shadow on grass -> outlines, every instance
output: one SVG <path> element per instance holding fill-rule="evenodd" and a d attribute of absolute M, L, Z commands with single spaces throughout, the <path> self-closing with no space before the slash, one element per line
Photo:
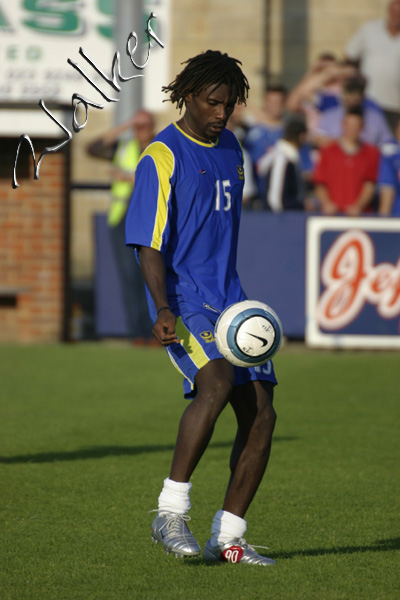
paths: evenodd
<path fill-rule="evenodd" d="M 378 540 L 373 544 L 362 546 L 340 546 L 327 549 L 328 548 L 318 548 L 306 550 L 302 550 L 285 552 L 272 554 L 272 558 L 277 559 L 289 559 L 298 556 L 317 556 L 337 554 L 351 554 L 365 552 L 373 552 L 392 551 L 400 549 L 400 538 L 389 538 L 391 539 Z"/>
<path fill-rule="evenodd" d="M 275 553 L 271 552 L 267 555 L 274 560 L 289 559 L 297 557 L 301 557 L 316 556 L 350 554 L 369 552 L 385 552 L 399 550 L 400 548 L 400 538 L 392 538 L 390 539 L 378 540 L 373 544 L 362 546 L 341 546 L 333 548 L 320 548 L 301 550 L 295 550 L 287 552 Z M 193 559 L 184 563 L 190 566 L 197 566 L 204 565 L 216 567 L 225 565 L 225 562 L 208 562 L 201 559 Z"/>
<path fill-rule="evenodd" d="M 124 446 L 97 446 L 69 451 L 51 452 L 46 452 L 34 454 L 20 455 L 5 457 L 0 457 L 0 463 L 5 464 L 36 463 L 46 463 L 64 461 L 69 461 L 91 459 L 99 459 L 114 456 L 133 456 L 158 452 L 169 452 L 173 451 L 175 446 L 171 444 L 161 445 L 154 445 Z M 218 448 L 231 448 L 234 441 L 227 441 L 225 442 L 215 442 L 209 444 L 209 449 Z M 277 437 L 273 439 L 273 443 L 285 441 L 292 441 L 298 439 L 295 437 Z"/>

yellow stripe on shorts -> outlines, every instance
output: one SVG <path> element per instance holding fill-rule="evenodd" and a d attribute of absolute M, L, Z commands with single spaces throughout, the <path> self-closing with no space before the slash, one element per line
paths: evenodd
<path fill-rule="evenodd" d="M 190 383 L 192 391 L 194 390 L 194 385 L 192 381 L 188 378 L 180 368 L 174 358 L 171 352 L 167 346 L 167 352 L 170 359 L 173 365 L 180 374 Z"/>
<path fill-rule="evenodd" d="M 192 360 L 199 370 L 203 367 L 209 362 L 209 358 L 204 351 L 201 345 L 185 326 L 182 321 L 181 317 L 178 317 L 176 323 L 176 333 L 191 360 Z"/>

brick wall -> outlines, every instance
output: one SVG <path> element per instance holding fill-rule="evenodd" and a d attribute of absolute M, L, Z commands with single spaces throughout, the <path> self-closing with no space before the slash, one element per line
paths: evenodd
<path fill-rule="evenodd" d="M 0 140 L 0 162 L 2 166 L 0 173 L 0 342 L 38 342 L 43 343 L 59 341 L 63 335 L 64 293 L 65 279 L 64 267 L 65 245 L 65 179 L 68 166 L 68 154 L 62 151 L 46 155 L 41 163 L 39 180 L 33 181 L 33 163 L 27 143 L 22 145 L 17 168 L 17 179 L 20 187 L 12 190 L 11 181 L 18 139 L 4 138 Z M 51 139 L 32 139 L 37 160 L 45 146 L 54 146 L 57 140 Z"/>

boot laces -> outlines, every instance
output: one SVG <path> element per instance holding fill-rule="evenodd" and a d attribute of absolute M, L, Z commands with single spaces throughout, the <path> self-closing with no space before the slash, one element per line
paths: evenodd
<path fill-rule="evenodd" d="M 173 533 L 179 534 L 181 533 L 180 529 L 182 524 L 182 521 L 187 522 L 191 520 L 191 517 L 188 515 L 182 515 L 171 513 L 165 513 L 166 519 L 165 523 L 160 527 L 160 531 L 165 528 L 169 531 Z M 154 509 L 148 512 L 158 512 L 158 509 Z M 159 513 L 161 517 L 164 513 L 160 513 Z M 168 518 L 167 515 L 168 514 Z"/>
<path fill-rule="evenodd" d="M 162 527 L 166 527 L 170 532 L 178 534 L 181 533 L 182 521 L 187 522 L 191 520 L 191 517 L 187 515 L 171 515 L 167 520 L 164 526 Z"/>
<path fill-rule="evenodd" d="M 238 546 L 239 545 L 252 550 L 256 552 L 255 548 L 268 550 L 269 548 L 270 547 L 259 545 L 252 545 L 247 542 L 244 538 L 239 538 L 238 542 Z"/>

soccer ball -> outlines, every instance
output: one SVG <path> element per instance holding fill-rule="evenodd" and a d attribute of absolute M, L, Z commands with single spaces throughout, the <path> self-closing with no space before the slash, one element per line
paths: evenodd
<path fill-rule="evenodd" d="M 246 300 L 231 305 L 222 312 L 216 322 L 214 334 L 218 350 L 228 361 L 236 366 L 249 367 L 263 364 L 273 357 L 279 349 L 282 341 L 282 328 L 279 318 L 272 308 L 262 302 L 251 300 Z"/>

